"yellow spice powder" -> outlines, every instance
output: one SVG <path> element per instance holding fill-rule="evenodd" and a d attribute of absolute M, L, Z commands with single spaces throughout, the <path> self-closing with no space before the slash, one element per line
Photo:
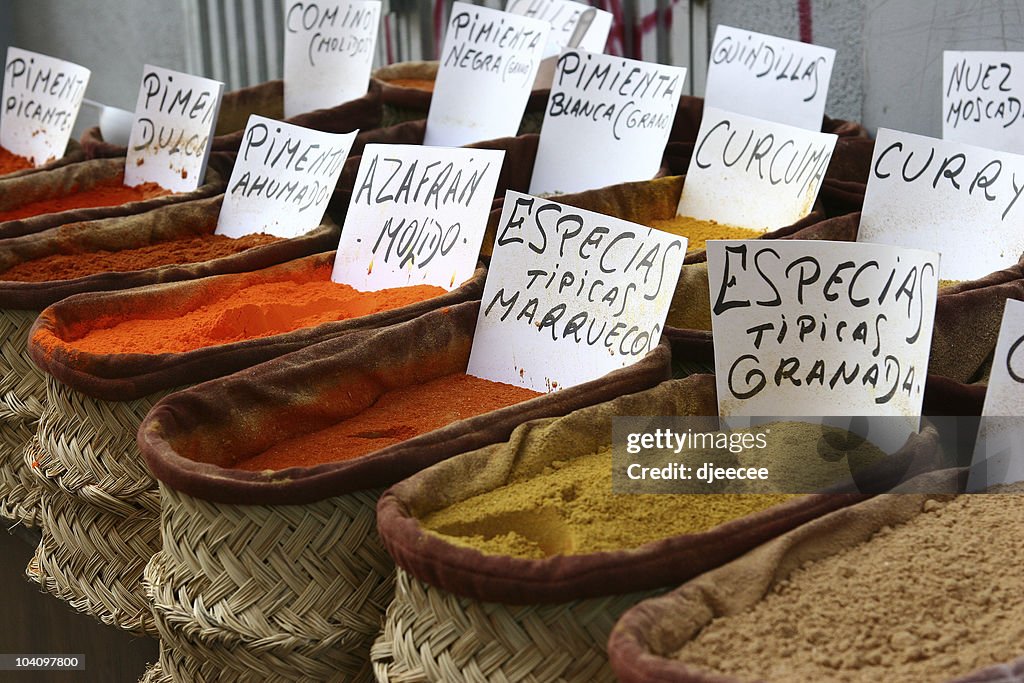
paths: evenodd
<path fill-rule="evenodd" d="M 685 216 L 677 216 L 667 219 L 656 219 L 649 222 L 650 227 L 674 234 L 688 238 L 687 253 L 701 251 L 706 248 L 706 241 L 718 239 L 755 239 L 762 236 L 762 232 L 745 228 L 722 224 L 709 220 L 703 220 Z"/>
<path fill-rule="evenodd" d="M 566 461 L 554 461 L 538 476 L 511 484 L 466 500 L 434 513 L 423 520 L 424 527 L 454 544 L 477 549 L 484 553 L 536 559 L 559 554 L 580 554 L 634 548 L 650 542 L 681 534 L 701 532 L 796 497 L 782 494 L 745 494 L 677 495 L 664 494 L 614 495 L 611 489 L 611 449 L 604 449 L 596 453 Z"/>
<path fill-rule="evenodd" d="M 955 286 L 961 284 L 962 281 L 960 280 L 940 279 L 938 283 L 938 289 L 940 290 Z"/>

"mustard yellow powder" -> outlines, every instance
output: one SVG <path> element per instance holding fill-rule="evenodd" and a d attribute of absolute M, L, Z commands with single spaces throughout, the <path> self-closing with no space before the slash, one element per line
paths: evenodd
<path fill-rule="evenodd" d="M 702 251 L 706 248 L 706 241 L 718 239 L 756 239 L 762 236 L 763 232 L 745 228 L 722 224 L 708 220 L 703 220 L 685 216 L 677 216 L 667 219 L 656 219 L 649 222 L 650 227 L 688 238 L 687 253 Z"/>

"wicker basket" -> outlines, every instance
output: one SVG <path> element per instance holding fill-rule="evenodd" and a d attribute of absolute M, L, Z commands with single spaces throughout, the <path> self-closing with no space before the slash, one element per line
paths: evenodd
<path fill-rule="evenodd" d="M 42 412 L 45 395 L 44 375 L 31 361 L 26 352 L 28 336 L 37 315 L 35 311 L 0 309 L 0 515 L 29 526 L 37 526 L 39 522 L 39 491 L 30 468 L 26 463 L 25 452 L 36 429 L 36 424 Z"/>
<path fill-rule="evenodd" d="M 651 386 L 667 376 L 668 347 L 661 345 L 632 367 L 610 373 L 602 379 L 462 420 L 352 460 L 276 471 L 249 472 L 232 467 L 237 460 L 250 457 L 283 440 L 330 426 L 361 412 L 389 390 L 465 370 L 480 303 L 466 302 L 391 327 L 327 341 L 240 373 L 169 396 L 151 412 L 139 430 L 140 448 L 161 484 L 163 549 L 147 567 L 147 584 L 162 641 L 161 666 L 175 681 L 326 680 L 372 680 L 369 652 L 393 593 L 394 567 L 375 530 L 375 505 L 381 489 L 416 471 L 463 451 L 506 438 L 516 425 L 533 417 L 563 414 L 575 408 Z"/>
<path fill-rule="evenodd" d="M 141 586 L 141 578 L 147 559 L 160 548 L 158 494 L 154 491 L 142 497 L 129 515 L 115 515 L 63 493 L 54 493 L 43 498 L 41 509 L 42 538 L 26 573 L 31 581 L 80 612 L 92 615 L 104 623 L 140 635 L 155 635 L 152 617 Z"/>
<path fill-rule="evenodd" d="M 139 680 L 139 683 L 172 683 L 172 678 L 164 673 L 161 664 L 158 662 L 149 666 L 142 676 Z"/>
<path fill-rule="evenodd" d="M 146 567 L 146 582 L 161 640 L 160 664 L 166 676 L 175 681 L 322 681 L 373 680 L 367 664 L 370 644 L 380 628 L 380 619 L 393 593 L 394 566 L 379 540 L 375 525 L 375 506 L 380 490 L 355 492 L 303 506 L 244 506 L 213 503 L 164 487 L 164 512 L 161 523 L 164 547 Z"/>
<path fill-rule="evenodd" d="M 554 681 L 610 682 L 615 680 L 607 664 L 605 649 L 607 637 L 620 615 L 639 601 L 657 594 L 653 591 L 578 600 L 560 604 L 541 604 L 517 606 L 481 602 L 457 596 L 423 582 L 398 569 L 394 601 L 388 609 L 384 632 L 374 645 L 371 654 L 376 680 L 382 683 L 397 683 L 485 681 L 514 681 L 526 683 L 546 683 Z"/>

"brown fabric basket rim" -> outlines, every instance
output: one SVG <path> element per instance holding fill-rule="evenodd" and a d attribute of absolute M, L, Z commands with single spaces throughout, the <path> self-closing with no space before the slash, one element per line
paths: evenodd
<path fill-rule="evenodd" d="M 456 445 L 474 440 L 474 432 L 507 417 L 514 417 L 517 424 L 548 414 L 544 409 L 557 394 L 547 394 L 501 409 L 463 420 L 352 460 L 266 472 L 251 472 L 194 461 L 179 455 L 163 435 L 189 410 L 189 398 L 202 396 L 210 382 L 171 395 L 157 404 L 142 423 L 138 435 L 140 449 L 153 474 L 163 485 L 204 500 L 232 504 L 286 505 L 311 503 L 347 493 L 388 486 L 420 469 L 422 465 L 413 455 L 431 444 Z M 321 343 L 271 361 L 252 369 L 244 376 L 240 373 L 217 382 L 245 382 L 247 376 L 259 376 L 268 383 L 287 373 L 292 364 L 309 358 L 323 364 L 344 353 L 354 357 L 363 349 L 374 348 L 375 331 L 365 331 Z M 597 396 L 599 400 L 622 393 L 623 387 L 635 386 L 635 375 L 639 371 L 667 379 L 670 350 L 663 341 L 635 365 L 611 373 L 575 388 Z M 469 301 L 425 314 L 418 319 L 400 323 L 388 329 L 391 334 L 418 325 L 432 324 L 443 315 L 460 315 L 476 317 L 481 302 Z"/>
<path fill-rule="evenodd" d="M 29 355 L 38 367 L 74 390 L 105 400 L 123 402 L 188 383 L 206 380 L 228 373 L 216 369 L 240 364 L 234 359 L 253 351 L 264 361 L 326 338 L 357 330 L 378 328 L 395 320 L 418 316 L 437 308 L 458 303 L 479 294 L 487 270 L 480 266 L 466 283 L 444 295 L 391 310 L 272 335 L 201 348 L 179 353 L 147 354 L 104 354 L 76 352 L 63 345 L 48 353 L 34 341 L 38 330 L 47 329 L 56 335 L 61 315 L 73 314 L 75 307 L 94 308 L 99 304 L 114 309 L 121 300 L 158 295 L 167 289 L 185 286 L 189 283 L 175 282 L 128 290 L 82 294 L 67 298 L 45 309 L 33 325 L 29 338 Z M 275 266 L 265 270 L 293 268 L 298 262 L 333 262 L 334 252 L 325 252 Z M 230 273 L 213 277 L 223 282 L 248 273 Z M 176 378 L 194 378 L 189 382 L 168 378 L 168 368 Z"/>
<path fill-rule="evenodd" d="M 329 248 L 321 245 L 336 241 L 340 228 L 325 215 L 324 222 L 315 229 L 302 235 L 254 247 L 238 253 L 187 264 L 172 264 L 134 271 L 108 271 L 66 280 L 55 280 L 40 282 L 5 281 L 0 272 L 0 308 L 25 310 L 41 310 L 75 295 L 108 293 L 113 294 L 126 288 L 126 278 L 133 278 L 127 285 L 133 287 L 155 284 L 171 284 L 200 277 L 216 276 L 253 270 L 251 263 L 254 259 L 268 266 Z M 56 239 L 65 227 L 61 226 L 35 234 L 13 239 L 36 242 L 52 237 Z"/>
<path fill-rule="evenodd" d="M 794 528 L 787 520 L 812 518 L 835 508 L 836 496 L 846 504 L 871 497 L 862 493 L 832 493 L 810 494 L 723 524 L 703 532 L 679 535 L 645 544 L 633 549 L 574 555 L 559 555 L 538 559 L 485 554 L 478 550 L 453 544 L 424 530 L 419 521 L 411 512 L 403 496 L 416 494 L 425 475 L 419 473 L 385 491 L 378 503 L 378 529 L 383 542 L 397 565 L 418 579 L 457 595 L 487 602 L 511 603 L 510 596 L 528 596 L 531 603 L 559 603 L 571 600 L 660 588 L 679 583 L 679 575 L 674 567 L 666 566 L 665 557 L 671 557 L 697 541 L 707 546 L 730 539 L 757 534 L 766 526 L 779 531 Z M 911 453 L 917 447 L 938 441 L 938 433 L 931 424 L 925 424 L 919 435 L 912 436 L 898 453 Z M 708 381 L 709 375 L 692 375 L 694 381 Z M 475 453 L 468 453 L 459 458 L 481 457 Z M 454 467 L 456 463 L 449 461 L 440 466 Z M 753 519 L 762 526 L 750 524 Z"/>
<path fill-rule="evenodd" d="M 54 229 L 73 223 L 138 214 L 157 208 L 212 196 L 223 192 L 227 184 L 227 178 L 218 170 L 216 163 L 211 160 L 202 183 L 197 189 L 189 192 L 171 194 L 110 206 L 69 209 L 57 212 L 0 222 L 0 246 L 7 239 L 35 235 L 49 229 Z M 87 159 L 41 171 L 30 176 L 7 176 L 1 179 L 22 180 L 38 180 L 38 176 L 47 173 L 58 173 L 82 165 L 106 166 L 117 163 L 124 167 L 125 157 Z"/>

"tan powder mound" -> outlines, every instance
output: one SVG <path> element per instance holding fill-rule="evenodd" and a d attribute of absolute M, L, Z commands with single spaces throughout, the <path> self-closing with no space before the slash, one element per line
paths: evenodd
<path fill-rule="evenodd" d="M 745 613 L 716 619 L 676 654 L 677 658 L 701 668 L 745 679 L 781 683 L 812 681 L 930 683 L 951 680 L 974 670 L 1020 657 L 1024 646 L 1024 502 L 1020 484 L 1002 489 L 1019 493 L 1006 495 L 965 495 L 946 503 L 925 501 L 922 514 L 896 528 L 884 527 L 870 541 L 796 570 L 757 605 Z"/>
<path fill-rule="evenodd" d="M 405 78 L 397 78 L 386 81 L 387 84 L 395 87 L 415 89 L 429 92 L 433 92 L 435 85 L 435 81 L 427 79 Z"/>
<path fill-rule="evenodd" d="M 763 232 L 745 228 L 721 224 L 714 221 L 698 219 L 686 216 L 676 216 L 669 219 L 656 219 L 649 222 L 650 226 L 657 229 L 687 238 L 687 253 L 696 252 L 705 250 L 707 241 L 718 239 L 756 239 L 762 236 Z"/>

